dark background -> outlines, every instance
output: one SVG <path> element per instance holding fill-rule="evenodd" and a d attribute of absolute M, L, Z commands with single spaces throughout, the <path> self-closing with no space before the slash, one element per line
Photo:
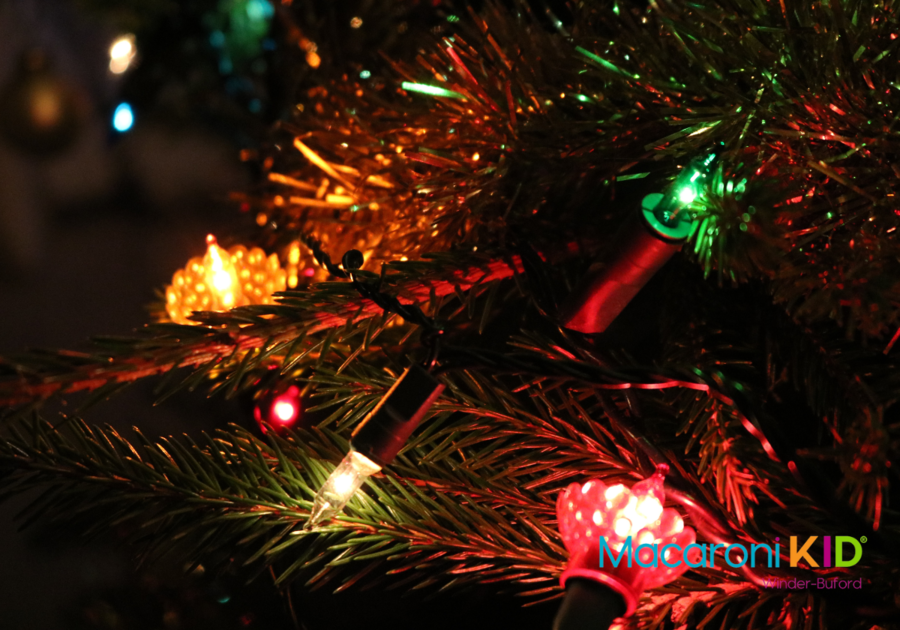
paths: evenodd
<path fill-rule="evenodd" d="M 109 44 L 119 32 L 103 16 L 71 3 L 40 1 L 0 3 L 0 90 L 15 86 L 18 57 L 25 50 L 38 47 L 50 56 L 57 76 L 77 90 L 87 107 L 73 141 L 58 150 L 43 152 L 0 140 L 0 355 L 31 347 L 74 348 L 96 333 L 126 333 L 148 321 L 146 307 L 154 298 L 154 290 L 170 280 L 172 272 L 202 250 L 205 233 L 226 226 L 236 212 L 223 203 L 229 190 L 242 188 L 249 180 L 247 168 L 238 161 L 238 148 L 231 138 L 200 125 L 172 124 L 171 118 L 148 111 L 129 133 L 116 137 L 110 126 L 110 110 L 126 87 L 129 77 L 112 77 L 107 71 Z M 108 543 L 61 540 L 59 532 L 19 531 L 13 516 L 26 501 L 18 500 L 0 508 L 0 627 L 12 630 L 52 630 L 81 627 L 85 610 L 106 599 L 117 601 L 116 592 L 146 594 L 145 601 L 154 602 L 153 585 L 140 582 L 127 551 Z M 218 405 L 215 418 L 202 404 L 172 404 L 152 409 L 149 388 L 138 386 L 110 404 L 97 407 L 87 419 L 127 427 L 136 423 L 154 433 L 174 433 L 211 427 L 217 420 L 234 420 L 238 410 Z M 123 617 L 120 624 L 107 612 L 97 618 L 98 627 L 133 627 Z"/>

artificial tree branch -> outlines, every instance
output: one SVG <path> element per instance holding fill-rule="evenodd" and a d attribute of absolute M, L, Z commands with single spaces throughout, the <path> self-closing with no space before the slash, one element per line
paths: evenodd
<path fill-rule="evenodd" d="M 453 472 L 432 464 L 412 477 L 383 476 L 369 487 L 375 500 L 362 496 L 353 506 L 351 515 L 313 533 L 302 530 L 316 486 L 324 480 L 326 467 L 305 453 L 296 437 L 282 438 L 271 435 L 264 441 L 238 428 L 204 437 L 199 444 L 168 439 L 153 443 L 139 435 L 132 443 L 114 431 L 72 422 L 65 433 L 45 423 L 14 423 L 11 438 L 0 444 L 0 473 L 5 484 L 1 499 L 37 487 L 50 492 L 37 500 L 30 514 L 52 520 L 70 518 L 71 497 L 78 497 L 79 512 L 89 512 L 97 520 L 91 527 L 98 532 L 123 524 L 135 525 L 132 538 L 138 541 L 150 530 L 153 540 L 181 538 L 195 532 L 219 531 L 216 545 L 239 544 L 245 562 L 288 563 L 279 577 L 280 584 L 305 567 L 305 575 L 316 582 L 351 561 L 389 561 L 395 574 L 422 563 L 423 554 L 437 554 L 449 567 L 449 577 L 438 581 L 464 583 L 505 576 L 521 590 L 536 596 L 535 584 L 546 582 L 555 591 L 553 575 L 559 571 L 563 554 L 548 523 L 553 507 L 531 513 L 534 501 L 515 488 L 507 501 L 499 484 L 489 493 L 469 493 L 451 477 Z M 206 545 L 191 551 L 191 561 L 213 549 Z M 445 482 L 430 474 L 451 474 Z M 309 568 L 318 565 L 318 573 L 310 577 Z M 356 582 L 351 572 L 343 581 Z M 65 495 L 68 500 L 59 502 L 52 499 Z"/>
<path fill-rule="evenodd" d="M 236 308 L 227 313 L 198 313 L 201 327 L 169 324 L 148 325 L 137 338 L 99 340 L 110 351 L 87 354 L 64 351 L 56 353 L 33 353 L 0 360 L 4 374 L 0 378 L 0 407 L 28 403 L 52 396 L 121 385 L 183 367 L 217 367 L 220 362 L 243 358 L 247 352 L 259 350 L 260 354 L 273 355 L 289 351 L 295 342 L 310 335 L 361 322 L 381 314 L 383 309 L 370 300 L 356 296 L 348 284 L 327 284 L 309 292 L 286 292 L 278 304 Z M 523 271 L 519 257 L 513 256 L 505 260 L 482 259 L 480 263 L 450 270 L 442 269 L 439 279 L 430 280 L 413 274 L 392 288 L 404 304 L 415 304 L 469 290 L 482 284 L 509 278 Z M 407 265 L 416 270 L 429 264 L 420 262 Z"/>

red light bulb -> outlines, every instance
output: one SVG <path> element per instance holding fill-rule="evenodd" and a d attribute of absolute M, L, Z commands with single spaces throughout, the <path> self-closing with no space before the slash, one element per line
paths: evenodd
<path fill-rule="evenodd" d="M 292 424 L 295 419 L 297 418 L 299 410 L 294 401 L 282 400 L 277 400 L 272 406 L 272 415 L 274 419 L 282 424 Z"/>
<path fill-rule="evenodd" d="M 263 399 L 256 407 L 254 415 L 262 430 L 265 434 L 266 424 L 278 428 L 289 428 L 295 425 L 302 413 L 300 391 L 298 387 L 292 385 L 282 393 L 272 398 Z"/>
<path fill-rule="evenodd" d="M 562 587 L 569 578 L 586 578 L 605 585 L 621 595 L 625 602 L 626 616 L 634 613 L 641 591 L 660 586 L 674 580 L 690 568 L 684 557 L 684 549 L 697 541 L 694 530 L 686 526 L 676 510 L 663 508 L 665 497 L 662 483 L 669 466 L 662 464 L 652 476 L 628 488 L 622 484 L 607 486 L 600 480 L 593 479 L 583 484 L 571 484 L 559 496 L 557 506 L 559 529 L 570 555 L 568 566 L 561 576 Z M 629 559 L 629 538 L 631 552 Z"/>

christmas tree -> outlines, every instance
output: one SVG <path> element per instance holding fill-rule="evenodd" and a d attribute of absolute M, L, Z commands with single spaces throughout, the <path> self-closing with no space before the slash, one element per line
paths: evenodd
<path fill-rule="evenodd" d="M 891 628 L 899 624 L 898 513 L 890 508 L 900 442 L 894 345 L 900 335 L 895 154 L 899 8 L 893 1 L 660 0 L 640 9 L 616 1 L 577 3 L 558 15 L 517 3 L 444 14 L 441 33 L 411 32 L 420 47 L 414 57 L 340 70 L 332 81 L 307 90 L 258 156 L 261 182 L 234 196 L 254 219 L 241 234 L 222 235 L 174 276 L 154 321 L 130 338 L 97 338 L 88 352 L 27 352 L 0 362 L 0 399 L 7 409 L 0 459 L 3 497 L 40 487 L 27 517 L 126 536 L 146 558 L 170 552 L 192 563 L 274 575 L 274 587 L 355 591 L 365 587 L 438 593 L 451 588 L 518 594 L 526 606 L 563 596 L 558 628 Z M 200 438 L 128 436 L 78 419 L 83 411 L 147 377 L 157 379 L 160 400 L 183 389 L 255 401 L 258 428 L 230 426 Z M 62 416 L 47 417 L 41 409 L 51 400 L 72 401 Z"/>

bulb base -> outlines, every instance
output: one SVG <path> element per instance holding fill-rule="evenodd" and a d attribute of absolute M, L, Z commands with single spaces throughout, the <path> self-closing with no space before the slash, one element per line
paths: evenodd
<path fill-rule="evenodd" d="M 592 265 L 587 274 L 578 284 L 560 310 L 559 321 L 563 327 L 587 334 L 594 334 L 604 332 L 636 295 L 682 246 L 690 232 L 691 222 L 685 220 L 669 227 L 652 212 L 663 197 L 660 193 L 645 196 L 641 211 L 629 217 L 612 241 L 619 244 L 608 258 Z"/>
<path fill-rule="evenodd" d="M 610 627 L 615 619 L 626 615 L 626 605 L 621 595 L 615 590 L 590 578 L 572 576 L 566 587 L 566 595 L 554 621 L 553 630 L 598 630 Z"/>
<path fill-rule="evenodd" d="M 350 444 L 353 449 L 381 467 L 389 465 L 444 389 L 444 385 L 418 365 L 413 365 L 406 369 L 379 403 L 359 426 L 353 432 Z"/>

